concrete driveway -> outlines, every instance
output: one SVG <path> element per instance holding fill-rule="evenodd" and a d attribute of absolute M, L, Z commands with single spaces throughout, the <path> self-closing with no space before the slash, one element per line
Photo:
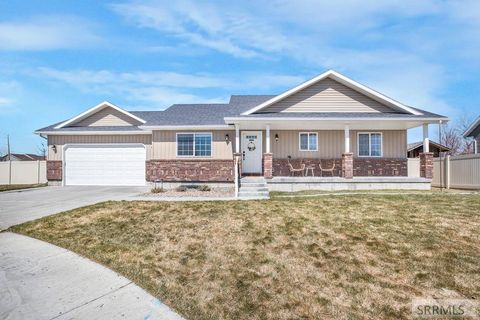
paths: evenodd
<path fill-rule="evenodd" d="M 18 191 L 0 192 L 0 230 L 3 230 L 11 226 L 28 221 L 37 219 L 41 217 L 108 200 L 127 200 L 148 191 L 148 187 L 108 187 L 86 186 L 50 187 L 35 188 Z"/>
<path fill-rule="evenodd" d="M 177 320 L 182 319 L 179 315 L 155 298 L 125 278 L 102 266 L 69 251 L 44 242 L 20 235 L 4 232 L 0 234 L 0 319 L 18 320 L 75 319 L 152 319 Z"/>

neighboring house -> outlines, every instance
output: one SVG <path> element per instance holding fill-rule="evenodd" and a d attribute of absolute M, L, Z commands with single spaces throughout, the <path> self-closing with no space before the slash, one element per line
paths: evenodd
<path fill-rule="evenodd" d="M 407 147 L 407 157 L 410 158 L 418 158 L 423 151 L 423 141 L 419 141 L 421 142 L 416 142 L 408 144 Z M 431 141 L 429 141 L 429 152 L 433 153 L 433 157 L 439 157 L 441 151 L 442 152 L 449 152 L 450 148 L 447 147 L 438 143 Z"/>
<path fill-rule="evenodd" d="M 480 115 L 470 126 L 464 133 L 463 135 L 465 138 L 469 138 L 469 137 L 474 139 L 474 153 L 480 153 Z"/>
<path fill-rule="evenodd" d="M 10 156 L 9 154 L 3 155 L 5 156 L 0 157 L 0 161 L 10 161 L 8 160 L 15 161 L 30 161 L 45 160 L 45 157 L 43 156 L 32 154 L 26 154 L 14 153 L 10 153 Z"/>
<path fill-rule="evenodd" d="M 279 95 L 233 95 L 228 103 L 210 104 L 176 104 L 163 111 L 126 111 L 106 101 L 70 119 L 39 129 L 36 133 L 48 138 L 48 181 L 70 185 L 144 185 L 148 182 L 161 180 L 165 182 L 234 182 L 236 175 L 262 175 L 272 182 L 290 176 L 289 162 L 295 167 L 312 166 L 315 177 L 320 175 L 319 165 L 330 168 L 335 164 L 332 174 L 336 181 L 361 181 L 357 177 L 384 177 L 407 177 L 407 129 L 420 126 L 424 127 L 424 140 L 428 142 L 428 124 L 449 121 L 446 117 L 405 105 L 354 81 L 334 71 L 328 71 Z M 432 161 L 430 152 L 421 157 L 422 177 L 432 177 Z"/>

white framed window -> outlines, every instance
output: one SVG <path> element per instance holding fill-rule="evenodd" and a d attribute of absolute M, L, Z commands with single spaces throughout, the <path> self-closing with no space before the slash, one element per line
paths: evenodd
<path fill-rule="evenodd" d="M 299 150 L 302 151 L 317 151 L 318 149 L 318 134 L 315 132 L 300 132 L 299 135 Z"/>
<path fill-rule="evenodd" d="M 383 136 L 381 132 L 359 132 L 357 136 L 358 156 L 361 157 L 383 157 Z"/>
<path fill-rule="evenodd" d="M 176 141 L 177 157 L 210 157 L 212 154 L 212 133 L 176 133 Z"/>

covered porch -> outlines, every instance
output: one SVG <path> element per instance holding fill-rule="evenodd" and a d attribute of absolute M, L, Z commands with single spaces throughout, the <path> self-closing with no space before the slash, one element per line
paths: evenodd
<path fill-rule="evenodd" d="M 273 184 L 280 182 L 285 183 L 300 181 L 332 183 L 349 182 L 369 183 L 374 180 L 386 182 L 385 178 L 394 178 L 388 182 L 395 183 L 408 179 L 407 140 L 407 129 L 422 126 L 423 130 L 425 152 L 420 157 L 420 178 L 432 179 L 432 158 L 429 149 L 429 124 L 438 123 L 429 119 L 408 120 L 391 118 L 339 119 L 303 118 L 290 114 L 291 119 L 265 118 L 249 117 L 248 121 L 237 121 L 233 123 L 235 127 L 235 156 L 236 172 L 239 177 L 253 175 L 263 176 Z"/>

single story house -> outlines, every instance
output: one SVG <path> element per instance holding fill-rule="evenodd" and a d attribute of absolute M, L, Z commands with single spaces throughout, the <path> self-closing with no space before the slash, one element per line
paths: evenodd
<path fill-rule="evenodd" d="M 388 183 L 393 188 L 401 187 L 400 181 L 407 182 L 407 129 L 424 126 L 424 153 L 420 154 L 422 183 L 429 182 L 432 176 L 432 155 L 429 151 L 428 125 L 448 121 L 446 117 L 400 103 L 337 72 L 330 70 L 314 78 L 277 95 L 233 95 L 227 103 L 209 104 L 175 104 L 163 111 L 127 111 L 109 102 L 103 102 L 70 119 L 40 129 L 35 132 L 48 139 L 47 176 L 50 183 L 68 185 L 141 185 L 160 180 L 166 182 L 238 183 L 241 177 L 254 175 L 264 177 L 271 190 L 275 190 L 275 184 L 311 183 L 315 185 L 327 181 L 331 183 L 366 183 Z"/>
<path fill-rule="evenodd" d="M 466 138 L 470 138 L 474 139 L 474 147 L 473 149 L 475 154 L 476 154 L 480 153 L 480 125 L 480 115 L 467 129 L 464 133 L 463 136 Z"/>
<path fill-rule="evenodd" d="M 423 153 L 423 141 L 418 141 L 420 142 L 409 143 L 407 146 L 407 157 L 410 158 L 419 158 L 420 154 Z M 432 153 L 434 158 L 440 157 L 439 156 L 441 152 L 446 153 L 444 152 L 449 152 L 451 149 L 443 145 L 430 140 L 429 143 L 429 151 Z"/>

